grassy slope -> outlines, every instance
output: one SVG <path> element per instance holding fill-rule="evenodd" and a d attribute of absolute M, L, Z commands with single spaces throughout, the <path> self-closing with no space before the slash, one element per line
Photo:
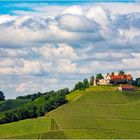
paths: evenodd
<path fill-rule="evenodd" d="M 77 100 L 59 108 L 54 111 L 50 112 L 50 116 L 54 118 L 59 126 L 63 131 L 66 137 L 69 138 L 140 138 L 140 109 L 139 111 L 140 105 L 140 94 L 136 94 L 133 92 L 127 93 L 123 93 L 115 91 L 114 92 L 114 87 L 101 86 L 99 87 L 92 87 L 86 90 L 86 93 Z"/>
<path fill-rule="evenodd" d="M 28 134 L 28 137 L 33 134 L 34 134 L 38 133 L 37 134 L 45 132 L 50 130 L 50 124 L 51 126 L 50 122 L 51 122 L 49 118 L 45 117 L 40 117 L 42 118 L 33 119 L 29 119 L 17 122 L 15 122 L 8 124 L 0 125 L 0 138 L 13 138 L 20 137 L 20 136 Z"/>
<path fill-rule="evenodd" d="M 123 93 L 114 91 L 114 87 L 102 86 L 98 87 L 92 87 L 84 91 L 77 91 L 67 95 L 67 99 L 71 102 L 62 106 L 51 112 L 45 117 L 43 118 L 32 119 L 3 125 L 0 125 L 0 137 L 9 135 L 9 138 L 140 138 L 140 95 L 133 92 L 127 93 Z M 52 119 L 53 119 L 55 123 L 58 127 L 56 130 L 52 128 Z M 30 127 L 33 125 L 33 128 Z M 42 119 L 41 123 L 40 119 Z"/>
<path fill-rule="evenodd" d="M 1 112 L 13 109 L 18 107 L 24 104 L 25 104 L 31 100 L 25 99 L 16 99 L 12 100 L 14 99 L 10 99 L 8 100 L 2 102 L 4 103 L 0 103 L 0 112 Z"/>

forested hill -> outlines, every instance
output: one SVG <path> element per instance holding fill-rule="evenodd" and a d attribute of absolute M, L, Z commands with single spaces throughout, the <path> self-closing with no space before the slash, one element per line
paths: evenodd
<path fill-rule="evenodd" d="M 49 112 L 49 111 L 54 109 L 61 105 L 66 103 L 68 101 L 65 99 L 65 95 L 69 93 L 69 89 L 67 88 L 63 89 L 62 89 L 55 92 L 53 91 L 47 92 L 42 94 L 40 93 L 24 96 L 16 97 L 18 98 L 14 100 L 10 100 L 2 101 L 0 105 L 0 124 L 2 124 L 17 121 L 29 118 L 34 118 L 45 115 L 45 113 Z"/>

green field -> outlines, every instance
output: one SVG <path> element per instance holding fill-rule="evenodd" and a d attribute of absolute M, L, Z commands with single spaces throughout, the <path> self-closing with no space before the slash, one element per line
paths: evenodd
<path fill-rule="evenodd" d="M 8 124 L 0 125 L 0 137 L 3 138 L 66 138 L 77 138 L 75 139 L 82 138 L 104 138 L 109 139 L 107 138 L 118 139 L 123 139 L 134 138 L 132 139 L 140 138 L 140 92 L 123 92 L 115 91 L 116 87 L 110 86 L 98 86 L 96 87 L 91 87 L 83 91 L 76 91 L 69 94 L 66 97 L 69 103 L 59 107 L 49 113 L 44 117 L 35 119 L 31 119 L 17 122 Z"/>

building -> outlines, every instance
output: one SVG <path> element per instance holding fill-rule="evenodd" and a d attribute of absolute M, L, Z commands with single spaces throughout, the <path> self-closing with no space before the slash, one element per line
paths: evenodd
<path fill-rule="evenodd" d="M 127 85 L 129 84 L 125 85 L 120 85 L 118 89 L 120 91 L 134 91 L 135 89 L 135 87 L 131 85 Z"/>
<path fill-rule="evenodd" d="M 133 83 L 133 79 L 131 75 L 132 74 L 129 74 L 125 75 L 116 75 L 108 76 L 107 78 L 111 77 L 110 78 L 110 83 L 112 84 L 116 84 L 114 85 L 119 84 L 132 84 Z"/>
<path fill-rule="evenodd" d="M 97 83 L 99 85 L 109 85 L 110 84 L 110 80 L 106 79 L 99 79 Z"/>
<path fill-rule="evenodd" d="M 94 77 L 93 81 L 93 85 L 95 86 L 98 85 L 111 85 L 126 84 L 132 84 L 133 83 L 133 79 L 131 74 L 119 75 L 110 75 L 109 73 L 106 75 L 107 76 L 101 79 L 95 79 Z"/>

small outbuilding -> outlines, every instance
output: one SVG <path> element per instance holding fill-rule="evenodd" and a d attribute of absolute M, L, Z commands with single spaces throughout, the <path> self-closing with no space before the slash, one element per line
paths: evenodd
<path fill-rule="evenodd" d="M 132 85 L 124 84 L 126 85 L 120 85 L 118 89 L 120 91 L 134 91 L 135 89 L 136 88 Z"/>

